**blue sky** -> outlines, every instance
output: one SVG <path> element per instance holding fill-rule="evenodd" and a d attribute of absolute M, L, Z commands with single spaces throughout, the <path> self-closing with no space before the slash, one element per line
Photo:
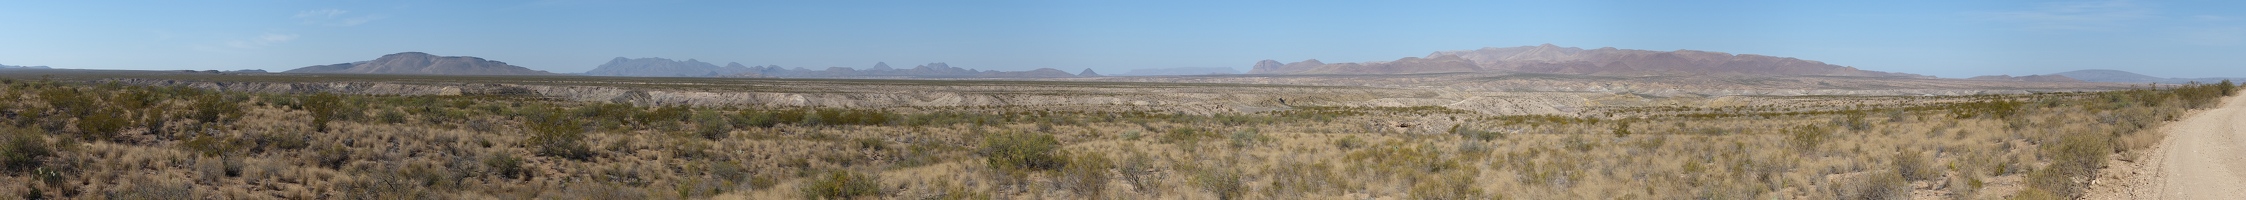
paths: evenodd
<path fill-rule="evenodd" d="M 1094 1 L 822 1 L 800 2 L 733 1 L 0 1 L 0 64 L 99 69 L 292 69 L 297 67 L 368 60 L 384 54 L 408 51 L 486 58 L 554 72 L 583 72 L 616 57 L 654 57 L 820 69 L 833 66 L 865 68 L 882 61 L 901 68 L 934 61 L 978 69 L 1021 70 L 1048 67 L 1072 71 L 1089 67 L 1112 74 L 1140 68 L 1229 67 L 1244 70 L 1258 60 L 1350 62 L 1390 60 L 1438 51 L 1550 44 L 1565 46 L 1661 50 L 1687 49 L 1793 57 L 1867 69 L 1955 77 L 1998 74 L 2025 75 L 2098 68 L 2126 70 L 2163 77 L 2246 77 L 2246 4 L 2239 1 L 1720 1 Z"/>

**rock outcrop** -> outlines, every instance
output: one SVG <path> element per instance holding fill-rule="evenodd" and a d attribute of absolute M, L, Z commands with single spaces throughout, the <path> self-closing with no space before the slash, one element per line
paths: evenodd
<path fill-rule="evenodd" d="M 487 60 L 475 57 L 459 56 L 438 56 L 420 52 L 402 52 L 383 56 L 374 60 L 339 64 L 311 66 L 285 71 L 283 73 L 317 73 L 340 74 L 405 74 L 428 75 L 557 75 L 552 73 L 507 64 L 503 62 Z"/>

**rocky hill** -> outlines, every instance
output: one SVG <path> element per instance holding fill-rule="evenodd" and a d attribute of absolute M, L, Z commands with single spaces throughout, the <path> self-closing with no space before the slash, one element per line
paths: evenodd
<path fill-rule="evenodd" d="M 2211 83 L 2222 81 L 2227 79 L 2237 81 L 2246 80 L 2246 78 L 2167 78 L 2144 75 L 2131 72 L 2117 70 L 2098 69 L 2080 70 L 2050 74 L 2074 78 L 2082 81 L 2097 82 L 2130 83 L 2158 83 L 2179 84 L 2192 82 Z"/>
<path fill-rule="evenodd" d="M 751 72 L 750 68 L 737 63 L 729 63 L 724 67 L 692 59 L 681 61 L 662 58 L 642 58 L 632 59 L 621 57 L 617 57 L 606 63 L 584 73 L 585 75 L 602 76 L 667 77 L 716 77 Z"/>
<path fill-rule="evenodd" d="M 557 75 L 552 73 L 507 64 L 503 62 L 487 60 L 475 57 L 459 56 L 438 56 L 420 52 L 403 52 L 381 56 L 374 60 L 339 64 L 311 66 L 285 71 L 283 73 L 319 73 L 342 74 L 407 74 L 430 75 Z"/>
<path fill-rule="evenodd" d="M 1689 50 L 1659 51 L 1608 48 L 1586 49 L 1545 44 L 1538 46 L 1529 46 L 1502 48 L 1484 48 L 1475 50 L 1434 52 L 1425 57 L 1409 57 L 1393 61 L 1356 63 L 1323 63 L 1316 60 L 1288 63 L 1266 60 L 1258 62 L 1249 73 L 1253 74 L 1406 74 L 1468 72 L 1497 72 L 1629 76 L 1660 75 L 1725 75 L 1748 76 L 1829 76 L 1930 78 L 1922 75 L 1871 71 L 1795 58 Z"/>

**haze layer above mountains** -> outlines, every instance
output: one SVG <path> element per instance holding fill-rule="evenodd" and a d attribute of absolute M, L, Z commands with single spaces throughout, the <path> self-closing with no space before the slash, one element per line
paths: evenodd
<path fill-rule="evenodd" d="M 1554 74 L 1612 76 L 1817 76 L 1904 78 L 1935 78 L 1916 74 L 1873 71 L 1796 58 L 1690 50 L 1658 51 L 1612 48 L 1586 49 L 1545 45 L 1434 52 L 1425 57 L 1408 57 L 1392 61 L 1349 63 L 1327 63 L 1314 59 L 1290 63 L 1268 60 L 1257 62 L 1247 74 L 1415 74 L 1477 72 Z M 786 68 L 775 65 L 746 66 L 732 61 L 722 66 L 693 59 L 681 61 L 663 58 L 617 58 L 581 74 L 595 76 L 665 77 L 766 77 L 789 78 L 1061 78 L 1102 76 L 1090 69 L 1073 73 L 1051 68 L 1022 71 L 980 70 L 956 67 L 941 62 L 918 65 L 911 68 L 894 68 L 885 63 L 877 63 L 866 69 L 836 67 L 814 70 L 800 67 Z M 283 73 L 404 74 L 429 75 L 562 75 L 469 56 L 440 56 L 417 52 L 404 52 L 381 56 L 374 60 L 297 68 Z M 2226 78 L 2161 78 L 2114 70 L 2082 70 L 2047 75 L 2009 76 L 1983 76 L 1970 79 L 1997 81 L 2069 82 L 2074 81 L 2152 83 L 2215 82 Z M 1203 68 L 1182 67 L 1133 70 L 1122 75 L 1204 75 L 1237 73 L 1225 68 Z"/>
<path fill-rule="evenodd" d="M 1932 77 L 1913 74 L 1871 71 L 1795 58 L 1689 50 L 1663 51 L 1605 48 L 1587 50 L 1574 47 L 1561 47 L 1550 44 L 1502 48 L 1484 48 L 1475 50 L 1434 52 L 1425 57 L 1408 57 L 1393 61 L 1354 63 L 1325 63 L 1314 59 L 1290 63 L 1267 60 L 1258 62 L 1249 73 L 1254 74 L 1404 74 L 1470 72 L 1497 72 L 1629 76 L 1668 75 L 1801 76 L 1830 76 L 1928 78 Z"/>

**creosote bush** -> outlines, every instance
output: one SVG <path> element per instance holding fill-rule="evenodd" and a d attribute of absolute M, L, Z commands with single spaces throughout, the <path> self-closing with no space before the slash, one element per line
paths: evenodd
<path fill-rule="evenodd" d="M 1056 169 L 1066 164 L 1066 158 L 1056 153 L 1060 144 L 1053 136 L 1044 134 L 1026 133 L 1008 131 L 984 136 L 982 152 L 987 158 L 987 163 L 990 167 L 1011 173 L 1019 173 L 1023 171 L 1036 171 Z"/>
<path fill-rule="evenodd" d="M 557 115 L 548 115 L 531 119 L 525 124 L 532 129 L 531 136 L 525 141 L 527 146 L 534 147 L 539 155 L 581 160 L 589 159 L 593 153 L 591 149 L 584 144 L 585 132 L 580 122 Z"/>
<path fill-rule="evenodd" d="M 810 180 L 800 189 L 805 199 L 851 199 L 863 197 L 882 195 L 883 191 L 877 177 L 850 171 L 836 170 L 815 177 Z"/>
<path fill-rule="evenodd" d="M 44 134 L 34 132 L 17 128 L 5 128 L 0 131 L 0 147 L 0 167 L 4 167 L 8 172 L 17 173 L 29 172 L 40 165 L 42 160 L 56 155 L 55 147 L 51 147 Z"/>
<path fill-rule="evenodd" d="M 1104 154 L 1096 153 L 1080 153 L 1074 155 L 1061 170 L 1060 184 L 1084 198 L 1096 198 L 1101 197 L 1107 186 L 1111 176 L 1108 170 L 1114 168 L 1114 164 Z"/>

